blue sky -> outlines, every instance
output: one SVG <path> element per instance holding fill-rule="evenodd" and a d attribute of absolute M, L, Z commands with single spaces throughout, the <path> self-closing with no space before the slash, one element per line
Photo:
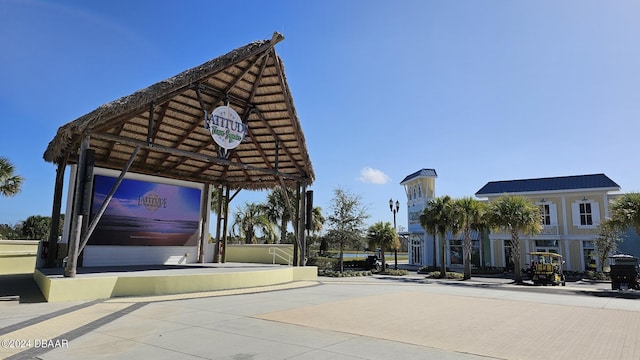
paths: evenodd
<path fill-rule="evenodd" d="M 8 157 L 26 179 L 21 193 L 15 198 L 0 198 L 0 223 L 14 224 L 32 215 L 50 215 L 56 167 L 42 160 L 42 155 L 57 128 L 105 104 L 256 40 L 270 39 L 275 30 L 286 36 L 275 48 L 282 59 L 316 175 L 314 204 L 328 211 L 334 188 L 343 187 L 360 196 L 371 215 L 368 223 L 393 220 L 388 208 L 389 197 L 402 203 L 397 224 L 407 226 L 406 199 L 400 180 L 423 167 L 437 169 L 436 194 L 456 197 L 471 196 L 488 181 L 600 173 L 605 173 L 627 192 L 640 190 L 640 169 L 637 164 L 640 105 L 640 4 L 635 1 L 384 1 L 380 0 L 270 1 L 54 1 L 0 0 L 0 156 Z M 232 203 L 232 209 L 247 200 L 260 201 L 265 195 L 244 192 Z"/>

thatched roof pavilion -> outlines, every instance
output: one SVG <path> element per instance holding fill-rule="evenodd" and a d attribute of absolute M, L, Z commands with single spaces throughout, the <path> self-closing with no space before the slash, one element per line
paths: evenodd
<path fill-rule="evenodd" d="M 256 190 L 273 188 L 280 186 L 295 189 L 299 210 L 305 206 L 304 190 L 314 181 L 314 174 L 301 127 L 287 82 L 282 62 L 273 47 L 284 38 L 280 33 L 274 33 L 272 39 L 253 42 L 212 60 L 105 105 L 60 127 L 44 153 L 44 160 L 58 165 L 51 229 L 57 229 L 60 213 L 64 172 L 67 164 L 78 164 L 77 179 L 86 179 L 84 172 L 88 162 L 97 167 L 122 171 L 120 177 L 130 172 L 201 183 L 207 195 L 213 186 L 219 190 L 217 229 L 216 240 L 226 242 L 226 232 L 220 233 L 222 227 L 226 229 L 228 217 L 220 199 L 230 200 L 229 190 L 252 189 Z M 69 256 L 65 276 L 75 276 L 76 258 L 82 250 L 109 200 L 108 198 L 89 226 L 81 217 L 88 215 L 83 181 L 75 181 Z M 236 146 L 219 146 L 205 126 L 207 116 L 222 106 L 230 107 L 238 114 L 237 122 L 232 122 L 245 138 Z M 297 235 L 303 240 L 298 244 L 304 244 L 305 213 L 298 217 Z M 204 220 L 199 251 L 200 261 L 203 261 L 203 249 L 208 237 Z M 54 251 L 49 253 L 48 266 L 53 266 L 55 259 Z M 51 231 L 49 243 L 56 244 L 55 231 Z M 208 214 L 208 208 L 202 208 L 202 214 Z M 92 160 L 86 160 L 89 152 Z"/>
<path fill-rule="evenodd" d="M 97 108 L 93 111 L 59 128 L 55 137 L 49 144 L 43 156 L 45 161 L 59 164 L 63 162 L 74 163 L 78 161 L 78 151 L 82 137 L 89 136 L 91 149 L 95 150 L 95 166 L 119 170 L 126 164 L 135 147 L 141 147 L 128 171 L 139 173 L 224 186 L 233 189 L 269 189 L 285 182 L 288 187 L 297 184 L 310 185 L 315 178 L 301 127 L 287 82 L 282 62 L 273 46 L 284 38 L 276 32 L 272 39 L 253 42 L 177 75 Z M 204 111 L 210 112 L 217 107 L 228 104 L 235 110 L 246 125 L 248 135 L 240 145 L 229 152 L 227 159 L 223 158 L 209 131 L 204 126 Z"/>

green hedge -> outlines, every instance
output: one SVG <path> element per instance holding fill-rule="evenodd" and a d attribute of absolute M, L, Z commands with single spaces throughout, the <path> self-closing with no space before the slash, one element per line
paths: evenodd
<path fill-rule="evenodd" d="M 369 276 L 373 275 L 371 271 L 359 271 L 347 270 L 343 272 L 330 270 L 324 270 L 320 271 L 319 269 L 318 273 L 319 276 L 336 277 L 352 277 Z"/>
<path fill-rule="evenodd" d="M 328 270 L 339 271 L 340 262 L 339 258 L 327 257 L 313 257 L 308 259 L 307 265 L 312 266 L 317 266 L 319 270 Z M 361 259 L 344 259 L 343 262 L 344 269 L 362 269 L 366 267 L 366 261 Z"/>
<path fill-rule="evenodd" d="M 339 259 L 332 258 L 328 257 L 313 257 L 308 259 L 307 265 L 312 266 L 317 266 L 319 272 L 322 271 L 332 271 L 336 270 L 339 266 Z"/>

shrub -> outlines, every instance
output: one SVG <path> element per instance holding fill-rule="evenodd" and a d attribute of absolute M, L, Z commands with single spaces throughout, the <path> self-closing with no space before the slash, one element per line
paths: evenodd
<path fill-rule="evenodd" d="M 567 281 L 577 281 L 587 277 L 585 275 L 583 272 L 571 271 L 564 271 L 564 274 Z"/>
<path fill-rule="evenodd" d="M 437 271 L 437 268 L 432 266 L 426 266 L 419 268 L 417 271 L 417 273 L 422 274 L 428 274 L 434 271 Z"/>
<path fill-rule="evenodd" d="M 504 274 L 505 270 L 504 268 L 500 267 L 483 267 L 479 268 L 472 268 L 471 270 L 472 274 L 485 275 L 493 275 Z"/>
<path fill-rule="evenodd" d="M 446 272 L 445 275 L 444 279 L 463 279 L 464 275 L 464 274 L 456 272 Z M 428 277 L 435 278 L 441 278 L 440 275 L 441 275 L 440 271 L 435 271 L 428 273 Z"/>
<path fill-rule="evenodd" d="M 401 276 L 408 275 L 409 272 L 407 270 L 401 269 L 386 269 L 386 270 L 379 273 L 381 275 Z"/>
<path fill-rule="evenodd" d="M 339 259 L 330 258 L 326 257 L 313 257 L 308 259 L 307 265 L 312 266 L 317 266 L 319 272 L 327 270 L 330 271 L 334 271 L 338 269 L 339 263 Z"/>
<path fill-rule="evenodd" d="M 607 273 L 589 270 L 585 272 L 584 277 L 591 280 L 604 281 L 609 281 L 611 280 L 609 274 Z"/>
<path fill-rule="evenodd" d="M 370 276 L 373 274 L 369 271 L 354 271 L 350 270 L 342 272 L 338 271 L 330 270 L 319 270 L 318 273 L 319 276 L 334 277 L 347 277 L 366 276 Z"/>

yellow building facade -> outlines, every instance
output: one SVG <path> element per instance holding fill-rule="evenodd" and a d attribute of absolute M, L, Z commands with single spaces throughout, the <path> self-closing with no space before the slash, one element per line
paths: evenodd
<path fill-rule="evenodd" d="M 477 192 L 475 196 L 490 202 L 505 194 L 523 196 L 539 207 L 543 229 L 541 233 L 534 235 L 522 234 L 520 239 L 521 261 L 520 267 L 524 268 L 530 262 L 529 253 L 536 251 L 546 251 L 561 254 L 566 262 L 565 269 L 572 271 L 596 270 L 600 265 L 595 255 L 595 240 L 598 236 L 599 224 L 609 215 L 609 203 L 620 193 L 620 186 L 603 174 L 586 175 L 489 182 Z M 512 268 L 511 258 L 511 235 L 505 232 L 494 231 L 489 234 L 491 266 Z"/>

